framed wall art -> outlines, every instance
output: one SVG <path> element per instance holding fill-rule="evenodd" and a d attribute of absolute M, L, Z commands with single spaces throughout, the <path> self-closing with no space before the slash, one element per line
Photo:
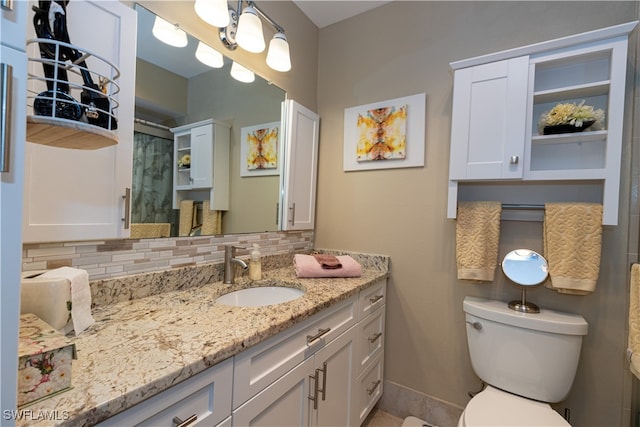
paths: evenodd
<path fill-rule="evenodd" d="M 278 156 L 278 149 L 280 121 L 258 125 L 241 127 L 241 144 L 240 167 L 240 175 L 243 177 L 273 175 L 278 175 L 280 172 L 280 162 Z"/>
<path fill-rule="evenodd" d="M 343 167 L 345 171 L 396 168 L 419 167 L 424 165 L 426 95 L 423 93 L 344 109 L 344 148 Z"/>

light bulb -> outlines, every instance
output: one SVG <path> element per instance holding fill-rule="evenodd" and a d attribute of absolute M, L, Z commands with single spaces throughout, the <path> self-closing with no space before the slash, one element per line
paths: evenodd
<path fill-rule="evenodd" d="M 276 71 L 285 72 L 291 70 L 291 63 L 289 51 L 289 45 L 283 32 L 277 32 L 274 36 L 269 45 L 269 48 L 266 60 L 268 66 Z"/>
<path fill-rule="evenodd" d="M 255 79 L 255 74 L 251 71 L 234 61 L 231 67 L 230 73 L 233 78 L 241 82 L 248 83 L 252 83 Z"/>
<path fill-rule="evenodd" d="M 157 16 L 156 15 L 152 31 L 153 35 L 159 40 L 169 45 L 177 47 L 182 47 L 186 46 L 188 42 L 186 33 L 177 26 L 172 24 L 165 20 Z"/>
<path fill-rule="evenodd" d="M 227 0 L 195 0 L 194 9 L 198 16 L 207 23 L 215 27 L 223 28 L 228 26 L 230 21 Z"/>
<path fill-rule="evenodd" d="M 210 67 L 215 68 L 221 68 L 224 63 L 223 55 L 203 42 L 199 42 L 195 55 L 198 60 L 204 64 Z"/>
<path fill-rule="evenodd" d="M 259 53 L 265 50 L 265 44 L 262 27 L 262 23 L 257 13 L 253 7 L 248 6 L 243 11 L 239 19 L 237 32 L 236 35 L 236 40 L 239 46 L 248 51 L 254 53 Z"/>

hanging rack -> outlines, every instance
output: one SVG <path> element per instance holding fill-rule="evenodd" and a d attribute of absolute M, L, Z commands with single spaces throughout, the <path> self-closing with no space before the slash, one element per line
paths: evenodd
<path fill-rule="evenodd" d="M 544 210 L 545 206 L 542 204 L 520 204 L 506 203 L 502 203 L 502 209 L 511 210 Z"/>

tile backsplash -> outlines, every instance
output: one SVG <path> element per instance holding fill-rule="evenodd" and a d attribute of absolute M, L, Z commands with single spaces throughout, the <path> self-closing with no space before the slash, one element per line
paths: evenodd
<path fill-rule="evenodd" d="M 313 230 L 306 231 L 278 232 L 192 237 L 149 239 L 126 239 L 95 241 L 65 242 L 28 244 L 23 245 L 22 271 L 44 270 L 67 266 L 88 270 L 90 280 L 105 279 L 141 273 L 159 271 L 180 267 L 223 262 L 225 245 L 232 244 L 248 248 L 254 243 L 260 244 L 262 255 L 272 255 L 296 251 L 313 250 L 314 236 Z M 250 249 L 237 251 L 239 256 L 248 255 Z"/>

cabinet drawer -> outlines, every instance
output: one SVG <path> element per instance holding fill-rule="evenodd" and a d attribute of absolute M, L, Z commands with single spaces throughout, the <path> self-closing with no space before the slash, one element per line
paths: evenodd
<path fill-rule="evenodd" d="M 231 415 L 231 392 L 233 372 L 233 362 L 231 358 L 219 364 L 178 384 L 147 400 L 109 419 L 98 425 L 99 427 L 114 426 L 136 426 L 171 427 L 175 426 L 174 417 L 177 417 L 183 421 L 193 416 L 198 418 L 189 426 L 211 426 L 219 423 Z"/>
<path fill-rule="evenodd" d="M 385 317 L 385 306 L 382 306 L 369 316 L 360 322 L 358 326 L 358 374 L 361 374 L 369 365 L 374 358 L 384 349 Z"/>
<path fill-rule="evenodd" d="M 291 328 L 235 356 L 234 365 L 235 370 L 233 396 L 233 408 L 236 408 L 269 385 L 344 332 L 356 323 L 356 295 L 347 300 L 339 303 Z"/>
<path fill-rule="evenodd" d="M 381 396 L 383 391 L 383 370 L 384 352 L 381 352 L 374 360 L 373 364 L 358 378 L 357 394 L 358 425 L 361 425 L 373 407 L 377 402 Z"/>
<path fill-rule="evenodd" d="M 385 279 L 360 292 L 359 303 L 359 315 L 358 319 L 361 320 L 381 306 L 386 303 L 386 279 Z"/>

